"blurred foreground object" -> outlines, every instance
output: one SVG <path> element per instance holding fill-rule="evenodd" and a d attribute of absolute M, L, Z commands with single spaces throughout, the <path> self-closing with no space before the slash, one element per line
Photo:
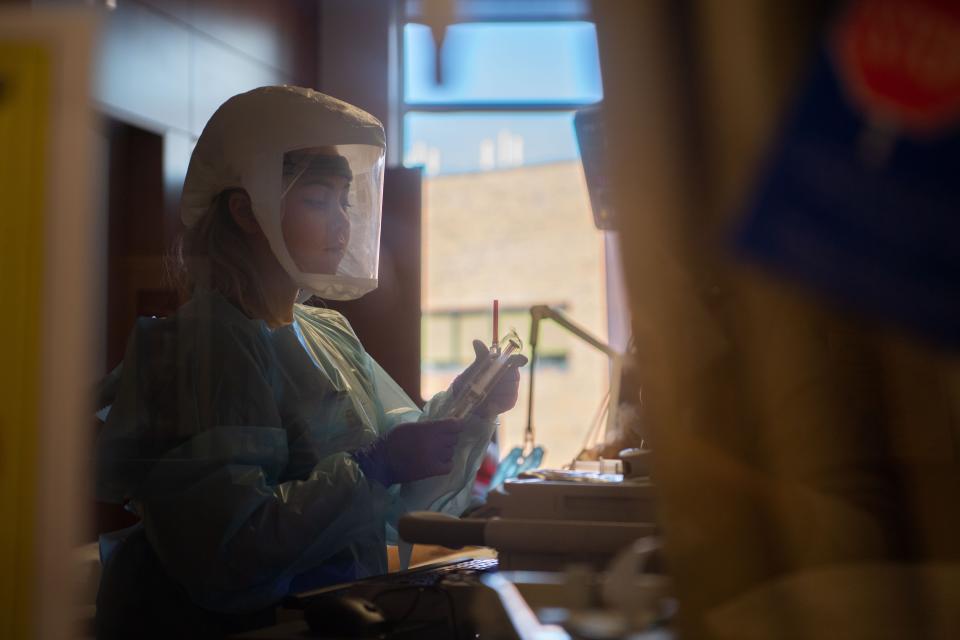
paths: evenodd
<path fill-rule="evenodd" d="M 94 24 L 86 15 L 74 12 L 18 11 L 0 10 L 0 188 L 3 198 L 0 262 L 0 328 L 5 338 L 3 366 L 0 370 L 0 535 L 0 638 L 64 638 L 71 635 L 73 595 L 71 553 L 84 531 L 85 482 L 87 390 L 91 359 L 92 309 L 93 232 L 97 227 L 91 217 L 90 135 L 92 131 L 88 95 Z"/>
<path fill-rule="evenodd" d="M 956 177 L 960 154 L 960 3 L 940 1 L 871 1 L 855 2 L 844 11 L 816 56 L 813 67 L 777 139 L 758 193 L 740 230 L 738 242 L 744 255 L 829 296 L 837 305 L 893 322 L 956 350 L 960 346 L 960 191 Z"/>
<path fill-rule="evenodd" d="M 939 139 L 913 137 L 905 119 L 889 150 L 873 144 L 878 112 L 866 112 L 857 92 L 839 92 L 830 50 L 852 16 L 874 13 L 885 27 L 872 35 L 894 52 L 922 15 L 938 17 L 909 59 L 923 62 L 907 69 L 952 83 L 957 36 L 945 38 L 954 48 L 926 48 L 957 22 L 944 3 L 865 2 L 847 6 L 826 2 L 786 4 L 755 0 L 737 3 L 595 2 L 604 86 L 610 87 L 603 109 L 608 130 L 620 132 L 608 142 L 612 208 L 617 212 L 649 431 L 657 446 L 653 465 L 666 560 L 680 599 L 680 633 L 690 638 L 870 636 L 872 629 L 894 630 L 910 637 L 957 637 L 959 622 L 944 606 L 955 593 L 960 543 L 958 427 L 960 372 L 956 355 L 930 346 L 950 338 L 950 306 L 960 299 L 956 269 L 958 194 L 943 177 L 960 159 L 946 128 Z M 764 247 L 763 263 L 777 266 L 774 277 L 738 263 L 729 242 L 731 229 L 748 230 L 739 247 Z M 754 197 L 756 170 L 787 99 L 796 98 Z M 849 607 L 835 606 L 819 594 L 830 583 L 866 595 Z M 742 242 L 755 223 L 787 242 Z M 801 167 L 777 163 L 818 146 Z M 815 48 L 813 77 L 797 84 Z M 779 279 L 783 272 L 807 284 L 802 289 Z M 820 221 L 803 234 L 794 221 Z M 899 309 L 889 302 L 898 293 L 905 296 Z M 891 331 L 890 319 L 912 332 Z"/>

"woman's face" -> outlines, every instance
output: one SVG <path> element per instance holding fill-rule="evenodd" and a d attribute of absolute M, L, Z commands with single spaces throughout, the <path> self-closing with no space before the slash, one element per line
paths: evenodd
<path fill-rule="evenodd" d="M 350 235 L 350 227 L 348 215 L 350 181 L 342 176 L 304 175 L 289 191 L 283 199 L 282 220 L 282 231 L 289 253 L 300 271 L 307 273 L 335 274 L 338 266 L 345 254 Z"/>

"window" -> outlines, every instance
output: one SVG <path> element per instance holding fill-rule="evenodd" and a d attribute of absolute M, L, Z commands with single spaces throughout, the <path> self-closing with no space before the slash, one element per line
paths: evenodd
<path fill-rule="evenodd" d="M 441 85 L 436 84 L 435 47 L 430 29 L 416 22 L 418 2 L 407 2 L 407 22 L 402 25 L 402 144 L 404 165 L 425 167 L 422 390 L 425 398 L 446 387 L 473 359 L 472 339 L 491 340 L 491 300 L 500 299 L 502 329 L 515 328 L 525 343 L 529 339 L 530 305 L 545 304 L 561 308 L 571 319 L 602 339 L 606 339 L 606 302 L 603 235 L 594 226 L 573 126 L 574 111 L 602 99 L 596 33 L 581 2 L 497 2 L 467 1 L 464 21 L 449 27 L 444 38 Z M 607 389 L 607 359 L 551 322 L 543 322 L 540 335 L 534 421 L 539 441 L 547 448 L 547 465 L 560 466 L 576 456 Z M 519 406 L 501 419 L 501 449 L 520 444 L 526 422 L 528 377 L 523 372 Z M 521 12 L 522 6 L 540 13 Z"/>
<path fill-rule="evenodd" d="M 408 105 L 437 105 L 522 103 L 535 105 L 586 104 L 598 101 L 601 96 L 595 26 L 584 22 L 512 23 L 511 22 L 456 24 L 448 28 L 444 39 L 443 63 L 445 82 L 438 86 L 435 82 L 435 46 L 429 27 L 411 23 L 404 27 L 404 98 Z"/>

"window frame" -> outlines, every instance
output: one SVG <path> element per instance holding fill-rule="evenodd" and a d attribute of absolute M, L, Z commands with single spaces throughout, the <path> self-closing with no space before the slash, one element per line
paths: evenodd
<path fill-rule="evenodd" d="M 394 133 L 390 142 L 394 151 L 387 156 L 392 164 L 403 166 L 406 138 L 406 116 L 411 113 L 571 113 L 580 109 L 603 103 L 603 96 L 598 100 L 535 102 L 531 101 L 515 102 L 505 101 L 471 102 L 467 101 L 434 103 L 429 102 L 407 103 L 406 94 L 404 31 L 407 24 L 423 24 L 422 16 L 410 7 L 419 3 L 415 0 L 396 0 L 391 41 L 392 58 L 390 123 Z M 460 10 L 455 20 L 455 24 L 476 23 L 550 23 L 587 22 L 596 25 L 589 8 L 589 0 L 569 3 L 570 11 L 512 13 L 499 15 L 483 12 L 477 15 L 470 12 L 471 0 L 459 0 Z M 566 370 L 569 365 L 568 351 L 562 348 L 548 349 L 538 355 L 538 366 Z M 473 310 L 424 310 L 424 319 L 428 315 L 444 315 L 450 313 L 457 316 L 468 314 Z M 450 362 L 431 365 L 452 370 L 462 364 Z M 545 7 L 549 4 L 548 0 L 529 2 L 530 6 L 539 4 Z M 474 0 L 473 4 L 491 6 L 487 0 Z M 566 309 L 566 304 L 562 302 L 555 305 Z"/>
<path fill-rule="evenodd" d="M 393 46 L 393 94 L 397 97 L 390 101 L 394 107 L 391 119 L 395 132 L 391 162 L 402 166 L 406 139 L 405 122 L 407 114 L 412 112 L 435 113 L 498 113 L 521 112 L 555 113 L 574 112 L 579 109 L 602 103 L 602 99 L 594 101 L 511 102 L 507 101 L 481 102 L 408 103 L 406 99 L 404 31 L 407 24 L 424 24 L 417 19 L 423 17 L 412 7 L 419 3 L 409 0 L 399 0 L 399 5 L 394 17 Z M 461 8 L 454 23 L 510 23 L 587 22 L 595 24 L 586 2 L 571 2 L 566 12 L 547 11 L 540 13 L 536 11 L 514 14 L 507 12 L 500 14 L 470 11 L 471 2 L 461 0 Z M 546 6 L 548 2 L 528 2 L 531 6 L 539 4 Z M 489 6 L 491 2 L 475 2 L 472 4 Z"/>

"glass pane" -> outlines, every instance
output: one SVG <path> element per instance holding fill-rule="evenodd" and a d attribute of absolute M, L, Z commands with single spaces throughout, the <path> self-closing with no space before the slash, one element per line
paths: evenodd
<path fill-rule="evenodd" d="M 427 175 L 449 174 L 510 168 L 525 165 L 579 161 L 579 153 L 573 125 L 573 112 L 523 113 L 493 113 L 473 112 L 439 113 L 410 112 L 404 118 L 404 165 L 409 166 L 424 165 Z"/>
<path fill-rule="evenodd" d="M 425 398 L 444 389 L 472 359 L 471 339 L 491 340 L 490 306 L 493 299 L 500 299 L 502 332 L 514 326 L 525 343 L 529 341 L 530 307 L 540 303 L 562 308 L 568 317 L 602 340 L 607 340 L 603 234 L 594 227 L 570 113 L 409 113 L 405 123 L 408 164 L 418 164 L 421 156 L 433 163 L 425 182 L 422 256 L 424 261 L 423 313 L 460 311 L 463 315 L 458 343 L 462 359 L 458 366 L 444 370 L 424 362 L 422 392 Z M 538 441 L 547 448 L 546 465 L 559 466 L 568 462 L 579 450 L 608 388 L 608 358 L 548 320 L 541 327 L 541 364 L 537 373 L 534 420 Z M 528 369 L 521 373 L 520 399 L 515 409 L 501 416 L 500 443 L 502 452 L 522 443 L 527 414 Z M 433 324 L 427 324 L 423 341 L 428 344 L 448 339 L 441 331 L 432 336 Z"/>
<path fill-rule="evenodd" d="M 492 338 L 492 327 L 491 312 L 476 312 L 465 314 L 463 318 L 459 347 L 460 364 L 464 366 L 469 365 L 475 359 L 475 353 L 472 345 L 473 339 L 478 339 L 489 345 Z"/>
<path fill-rule="evenodd" d="M 455 339 L 457 318 L 449 314 L 432 314 L 423 316 L 422 325 L 422 359 L 424 366 L 436 368 L 448 368 L 456 364 L 457 360 L 455 353 Z"/>
<path fill-rule="evenodd" d="M 533 19 L 572 20 L 589 19 L 591 13 L 589 4 L 590 0 L 508 0 L 459 0 L 455 3 L 456 17 L 461 20 L 526 20 Z M 404 3 L 406 17 L 412 21 L 422 20 L 424 13 L 423 0 L 408 0 Z"/>
<path fill-rule="evenodd" d="M 406 24 L 404 31 L 404 100 L 409 104 L 500 103 L 593 103 L 603 98 L 595 26 L 587 22 L 549 22 L 545 23 L 460 23 L 447 28 L 443 45 L 443 85 L 436 85 L 436 49 L 430 29 L 422 24 Z"/>
<path fill-rule="evenodd" d="M 499 323 L 501 337 L 507 332 L 514 329 L 518 335 L 525 339 L 529 331 L 530 325 L 530 316 L 526 309 L 520 310 L 512 310 L 501 307 Z"/>

